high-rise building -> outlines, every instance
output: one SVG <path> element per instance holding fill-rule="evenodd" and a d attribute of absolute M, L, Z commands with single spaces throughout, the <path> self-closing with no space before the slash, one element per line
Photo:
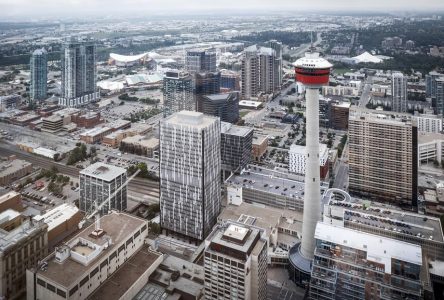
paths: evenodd
<path fill-rule="evenodd" d="M 260 71 L 259 62 L 259 57 L 256 46 L 252 46 L 245 49 L 243 54 L 241 72 L 241 99 L 249 99 L 257 96 L 259 92 L 260 86 L 259 79 L 260 81 L 260 76 L 259 69 Z"/>
<path fill-rule="evenodd" d="M 315 235 L 316 241 L 315 255 L 312 268 L 310 284 L 310 299 L 423 299 L 421 271 L 423 263 L 423 257 L 421 247 L 417 245 L 360 231 L 319 222 L 316 227 Z"/>
<path fill-rule="evenodd" d="M 59 106 L 75 107 L 87 104 L 98 99 L 101 94 L 97 91 L 96 82 L 96 47 L 94 43 L 90 41 L 84 42 L 79 42 L 71 40 L 65 43 L 61 55 L 61 68 L 62 72 L 61 77 L 61 96 L 59 99 Z"/>
<path fill-rule="evenodd" d="M 235 123 L 239 120 L 239 92 L 232 92 L 231 93 L 217 94 L 210 95 L 206 95 L 202 97 L 202 112 L 205 114 L 215 116 L 220 118 L 220 120 L 224 122 Z"/>
<path fill-rule="evenodd" d="M 435 113 L 439 115 L 444 115 L 444 77 L 440 77 L 435 80 L 436 84 L 436 89 L 435 104 L 434 109 L 435 107 Z"/>
<path fill-rule="evenodd" d="M 214 49 L 208 49 L 210 50 L 187 51 L 186 56 L 185 62 L 185 66 L 187 71 L 193 73 L 198 72 L 196 73 L 205 72 L 216 72 L 216 53 Z"/>
<path fill-rule="evenodd" d="M 46 99 L 47 95 L 47 52 L 43 47 L 42 49 L 38 49 L 34 51 L 31 57 L 30 62 L 30 97 L 31 101 L 42 100 Z"/>
<path fill-rule="evenodd" d="M 283 60 L 282 56 L 283 52 L 283 47 L 282 43 L 275 40 L 270 40 L 268 43 L 268 47 L 274 50 L 275 52 L 275 60 L 274 75 L 274 79 L 275 89 L 279 89 L 280 88 L 282 84 L 283 74 Z"/>
<path fill-rule="evenodd" d="M 247 167 L 251 160 L 252 154 L 253 128 L 244 126 L 238 126 L 225 122 L 221 122 L 221 166 L 223 171 L 230 172 L 238 172 Z"/>
<path fill-rule="evenodd" d="M 418 131 L 418 132 L 439 133 L 443 131 L 443 118 L 440 114 L 439 116 L 433 115 L 422 114 L 414 117 L 417 123 Z"/>
<path fill-rule="evenodd" d="M 443 90 L 444 90 L 443 86 L 444 74 L 436 72 L 437 71 L 433 71 L 425 76 L 426 82 L 426 96 L 431 98 L 432 107 L 434 108 L 435 114 L 443 114 L 444 110 L 444 99 Z M 440 95 L 440 100 L 437 99 L 439 93 Z M 439 100 L 440 104 L 437 104 Z M 437 86 L 440 85 L 440 87 Z M 438 90 L 439 87 L 439 92 Z"/>
<path fill-rule="evenodd" d="M 189 73 L 177 71 L 167 71 L 163 80 L 163 90 L 164 116 L 168 116 L 174 113 L 184 110 L 194 111 L 196 107 L 193 91 L 193 78 Z"/>
<path fill-rule="evenodd" d="M 400 204 L 406 204 L 416 206 L 417 194 L 417 127 L 410 115 L 378 112 L 377 114 L 370 111 L 356 109 L 350 111 L 349 122 L 349 190 L 352 194 L 362 195 L 378 201 L 385 201 Z"/>
<path fill-rule="evenodd" d="M 407 112 L 407 79 L 402 73 L 398 72 L 392 74 L 392 111 L 397 112 Z"/>
<path fill-rule="evenodd" d="M 113 195 L 116 190 L 126 182 L 127 178 L 127 174 L 126 169 L 98 162 L 80 171 L 80 194 L 79 207 L 81 211 L 90 212 L 111 196 L 110 202 L 101 209 L 102 214 L 106 214 L 110 210 L 124 211 L 127 207 L 127 187 L 125 186 L 114 195 Z"/>
<path fill-rule="evenodd" d="M 245 48 L 242 61 L 242 98 L 247 99 L 258 96 L 260 92 L 268 94 L 274 93 L 280 85 L 276 81 L 278 78 L 278 70 L 280 65 L 279 60 L 276 55 L 276 51 L 274 49 L 266 47 L 258 47 L 256 44 L 247 48 Z"/>
<path fill-rule="evenodd" d="M 167 231 L 188 237 L 192 240 L 203 240 L 210 232 L 216 221 L 220 210 L 221 200 L 220 180 L 221 162 L 220 142 L 221 138 L 220 121 L 215 117 L 207 116 L 202 113 L 187 111 L 181 111 L 162 120 L 160 124 L 160 206 L 161 212 L 160 217 L 161 227 Z"/>
<path fill-rule="evenodd" d="M 200 73 L 194 73 L 195 92 L 196 100 L 196 111 L 203 112 L 203 108 L 202 104 L 204 95 L 208 95 L 219 94 L 220 92 L 221 78 L 221 72 L 202 72 Z"/>
<path fill-rule="evenodd" d="M 231 91 L 240 91 L 240 77 L 238 73 L 231 71 L 223 70 L 225 71 L 221 71 L 221 88 L 227 89 Z"/>
<path fill-rule="evenodd" d="M 205 299 L 216 299 L 263 300 L 267 299 L 267 240 L 262 237 L 263 233 L 261 229 L 243 224 L 231 222 L 228 222 L 221 225 L 218 225 L 205 242 L 204 258 L 205 280 Z"/>

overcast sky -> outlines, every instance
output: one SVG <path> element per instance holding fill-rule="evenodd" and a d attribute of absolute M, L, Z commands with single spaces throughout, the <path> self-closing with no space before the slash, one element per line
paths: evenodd
<path fill-rule="evenodd" d="M 59 15 L 60 17 L 71 16 L 75 17 L 87 14 L 89 15 L 94 13 L 102 15 L 113 14 L 113 15 L 133 13 L 141 14 L 166 13 L 215 12 L 219 10 L 230 11 L 258 11 L 262 10 L 269 11 L 282 11 L 289 10 L 296 11 L 309 10 L 314 11 L 318 10 L 349 11 L 377 11 L 381 12 L 396 11 L 444 11 L 444 0 L 304 0 L 205 0 L 0 0 L 0 16 L 18 17 L 25 16 L 31 16 L 42 17 Z"/>

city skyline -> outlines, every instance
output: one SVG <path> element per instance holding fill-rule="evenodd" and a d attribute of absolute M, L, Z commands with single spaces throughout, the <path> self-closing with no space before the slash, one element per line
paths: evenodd
<path fill-rule="evenodd" d="M 185 2 L 174 0 L 162 1 L 126 0 L 123 6 L 121 1 L 111 0 L 112 1 L 100 0 L 87 1 L 83 0 L 69 0 L 60 7 L 57 2 L 50 0 L 36 2 L 29 0 L 21 0 L 12 2 L 5 0 L 0 0 L 0 16 L 20 19 L 25 17 L 52 18 L 60 19 L 67 18 L 85 17 L 92 14 L 105 17 L 130 17 L 148 16 L 155 14 L 181 14 L 208 13 L 235 12 L 246 13 L 294 12 L 298 13 L 309 12 L 335 12 L 342 13 L 353 12 L 376 13 L 386 14 L 394 12 L 439 12 L 444 10 L 444 5 L 438 0 L 427 1 L 427 3 L 410 0 L 406 1 L 360 1 L 344 0 L 332 2 L 327 0 L 317 0 L 306 3 L 298 3 L 288 0 L 282 0 L 271 2 L 262 0 L 258 1 L 248 0 L 240 2 L 232 0 L 224 1 L 222 4 L 200 0 L 193 0 Z"/>

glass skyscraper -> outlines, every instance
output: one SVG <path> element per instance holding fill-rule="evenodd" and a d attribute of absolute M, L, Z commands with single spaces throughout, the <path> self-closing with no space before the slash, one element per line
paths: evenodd
<path fill-rule="evenodd" d="M 30 74 L 31 78 L 30 87 L 30 99 L 33 101 L 38 100 L 42 100 L 46 99 L 47 95 L 47 52 L 43 47 L 42 49 L 38 49 L 34 51 L 31 57 L 30 62 Z"/>

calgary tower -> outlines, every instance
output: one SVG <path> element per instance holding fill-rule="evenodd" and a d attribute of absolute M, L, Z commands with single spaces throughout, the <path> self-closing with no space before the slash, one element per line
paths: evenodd
<path fill-rule="evenodd" d="M 313 47 L 304 57 L 297 60 L 294 64 L 295 68 L 296 80 L 305 86 L 306 90 L 306 165 L 303 218 L 302 231 L 302 239 L 297 252 L 291 255 L 292 264 L 294 264 L 299 278 L 300 283 L 307 280 L 310 276 L 311 268 L 311 263 L 314 257 L 315 241 L 314 237 L 316 224 L 321 218 L 320 168 L 319 153 L 319 90 L 322 86 L 327 85 L 329 81 L 329 77 L 332 66 L 328 61 L 320 57 L 319 53 L 313 52 Z"/>

